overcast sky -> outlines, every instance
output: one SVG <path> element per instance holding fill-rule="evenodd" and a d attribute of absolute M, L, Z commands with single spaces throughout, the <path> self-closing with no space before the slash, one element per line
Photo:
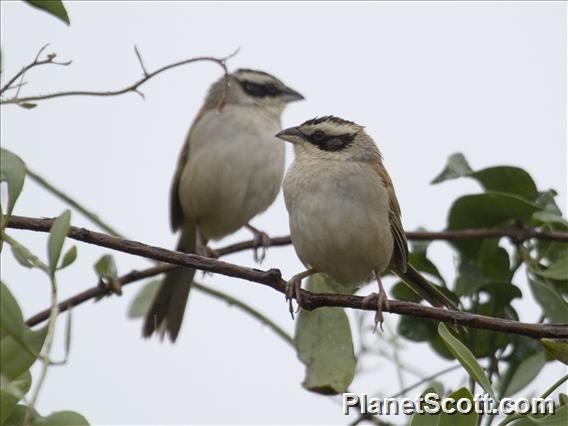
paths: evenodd
<path fill-rule="evenodd" d="M 461 180 L 430 187 L 428 182 L 442 169 L 449 154 L 462 151 L 475 169 L 500 164 L 518 165 L 531 173 L 540 189 L 557 188 L 558 202 L 566 213 L 566 3 L 558 2 L 237 3 L 66 2 L 71 27 L 20 2 L 1 2 L 3 81 L 29 62 L 44 43 L 63 60 L 73 60 L 71 67 L 42 67 L 27 74 L 22 96 L 65 89 L 112 89 L 124 87 L 142 75 L 132 47 L 137 44 L 149 69 L 198 55 L 223 56 L 241 47 L 229 68 L 247 67 L 269 71 L 306 96 L 306 102 L 292 104 L 283 116 L 283 126 L 291 126 L 318 115 L 333 114 L 364 124 L 379 146 L 397 190 L 406 229 L 444 229 L 448 209 L 455 197 L 480 190 L 473 181 Z M 290 347 L 252 318 L 205 295 L 193 291 L 179 340 L 175 346 L 140 339 L 140 323 L 126 320 L 126 310 L 139 285 L 126 287 L 124 296 L 79 306 L 73 313 L 72 351 L 68 366 L 51 368 L 38 407 L 42 414 L 61 409 L 77 410 L 94 424 L 198 423 L 347 423 L 336 400 L 309 393 L 300 386 L 305 370 Z M 173 248 L 175 241 L 168 224 L 168 192 L 179 149 L 210 83 L 222 74 L 215 64 L 195 64 L 161 75 L 142 88 L 146 102 L 134 93 L 114 98 L 67 98 L 43 102 L 30 111 L 13 106 L 2 106 L 2 146 L 20 154 L 28 166 L 95 211 L 129 237 L 151 244 Z M 23 270 L 5 250 L 2 256 L 2 278 L 15 293 L 27 317 L 48 306 L 50 285 L 40 272 Z M 292 333 L 293 327 L 283 296 L 256 284 L 215 276 L 202 281 L 247 301 Z M 67 297 L 96 283 L 92 265 L 104 250 L 78 243 L 79 261 L 60 274 L 60 297 Z M 374 358 L 371 368 L 350 387 L 354 390 L 389 395 L 401 389 L 391 364 L 383 358 Z M 14 213 L 49 218 L 61 213 L 66 206 L 28 180 Z M 404 342 L 403 360 L 426 375 L 447 366 L 426 346 Z M 272 235 L 288 234 L 288 220 L 281 195 L 272 208 L 252 222 Z M 286 278 L 303 269 L 291 247 L 270 250 L 262 268 L 279 267 Z M 445 243 L 433 243 L 432 255 L 448 278 L 453 278 L 453 260 Z M 540 314 L 522 278 L 518 279 L 526 299 L 516 305 L 525 321 L 535 321 Z M 547 366 L 531 392 L 543 392 L 563 371 L 562 366 Z M 42 256 L 45 252 L 46 235 L 10 231 Z M 146 260 L 126 255 L 116 255 L 120 273 L 149 265 Z M 250 251 L 225 258 L 241 265 L 254 265 Z M 462 385 L 463 371 L 443 377 L 448 386 Z M 63 327 L 59 327 L 55 359 L 63 355 Z M 219 244 L 251 238 L 244 230 Z M 386 327 L 395 329 L 399 317 L 386 314 Z M 72 224 L 95 228 L 74 212 Z M 406 385 L 417 379 L 411 374 L 405 374 Z"/>

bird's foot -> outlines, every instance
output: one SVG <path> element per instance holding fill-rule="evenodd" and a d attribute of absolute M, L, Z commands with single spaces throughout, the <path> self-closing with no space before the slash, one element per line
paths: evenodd
<path fill-rule="evenodd" d="M 213 259 L 215 259 L 219 258 L 219 255 L 217 251 L 211 248 L 207 245 L 200 242 L 198 242 L 196 246 L 196 253 L 197 255 Z M 212 275 L 212 273 L 207 271 L 202 271 L 202 275 L 200 276 L 204 277 L 208 275 Z"/>
<path fill-rule="evenodd" d="M 271 240 L 267 233 L 264 232 L 249 224 L 247 224 L 246 227 L 248 229 L 252 232 L 254 237 L 253 248 L 253 254 L 254 260 L 258 263 L 262 263 L 265 258 L 267 249 L 271 245 Z"/>
<path fill-rule="evenodd" d="M 298 306 L 296 313 L 300 310 L 301 304 L 301 285 L 303 274 L 299 274 L 294 276 L 287 282 L 286 287 L 286 300 L 289 304 L 289 311 L 291 315 L 292 319 L 294 319 L 294 312 L 292 299 L 295 298 Z"/>
<path fill-rule="evenodd" d="M 384 321 L 383 313 L 383 309 L 389 310 L 389 301 L 386 293 L 383 290 L 376 293 L 373 293 L 367 296 L 363 300 L 363 304 L 370 304 L 376 300 L 376 305 L 377 305 L 374 322 L 374 326 L 373 333 L 377 333 L 377 326 L 384 332 L 382 325 Z"/>
<path fill-rule="evenodd" d="M 198 243 L 196 247 L 196 253 L 197 255 L 210 258 L 215 259 L 219 258 L 219 255 L 217 251 L 204 244 L 200 244 Z"/>

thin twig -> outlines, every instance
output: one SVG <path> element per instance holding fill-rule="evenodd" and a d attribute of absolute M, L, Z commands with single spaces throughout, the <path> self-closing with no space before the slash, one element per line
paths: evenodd
<path fill-rule="evenodd" d="M 71 64 L 71 61 L 63 62 L 58 62 L 54 61 L 55 54 L 48 55 L 46 59 L 40 61 L 39 58 L 43 52 L 50 44 L 45 44 L 39 51 L 36 55 L 35 59 L 29 64 L 25 66 L 8 81 L 0 90 L 0 95 L 10 88 L 11 88 L 13 83 L 20 77 L 23 79 L 25 73 L 29 70 L 35 67 L 48 64 L 66 66 Z M 13 99 L 17 99 L 19 93 L 19 89 L 23 84 L 18 85 L 18 91 Z M 6 101 L 6 103 L 20 103 L 18 102 L 10 102 Z M 0 102 L 4 104 L 4 101 Z"/>
<path fill-rule="evenodd" d="M 54 340 L 55 326 L 58 314 L 57 291 L 57 286 L 55 274 L 51 272 L 47 265 L 36 256 L 26 247 L 2 231 L 1 234 L 2 239 L 12 246 L 24 251 L 33 265 L 48 275 L 51 285 L 51 300 L 50 307 L 47 311 L 48 315 L 48 325 L 45 340 L 38 358 L 41 360 L 42 364 L 36 385 L 29 403 L 29 407 L 24 418 L 24 425 L 30 424 L 30 420 L 46 377 L 48 368 L 52 364 L 50 356 Z"/>
<path fill-rule="evenodd" d="M 144 64 L 143 60 L 139 51 L 136 45 L 134 47 L 135 53 L 138 59 L 143 72 L 146 77 L 149 75 L 149 74 Z"/>
<path fill-rule="evenodd" d="M 39 185 L 71 206 L 103 230 L 112 235 L 117 236 L 121 234 L 112 227 L 101 220 L 98 215 L 87 209 L 77 201 L 54 186 L 44 178 L 28 168 L 27 167 L 26 174 Z"/>
<path fill-rule="evenodd" d="M 291 345 L 294 349 L 294 340 L 288 333 L 269 318 L 262 314 L 245 303 L 227 294 L 218 291 L 198 283 L 194 282 L 191 287 L 198 289 L 204 293 L 216 298 L 224 301 L 239 308 L 252 316 L 267 326 L 287 343 Z"/>
<path fill-rule="evenodd" d="M 55 326 L 58 314 L 57 291 L 57 286 L 55 274 L 50 274 L 51 292 L 51 306 L 49 316 L 47 333 L 40 357 L 42 364 L 37 383 L 30 402 L 29 409 L 26 414 L 26 420 L 24 421 L 24 425 L 28 425 L 30 416 L 34 413 L 34 409 L 45 380 L 49 366 L 52 365 L 50 358 L 54 340 Z"/>
<path fill-rule="evenodd" d="M 76 240 L 151 259 L 180 266 L 216 273 L 265 285 L 285 295 L 287 284 L 277 269 L 262 271 L 192 254 L 187 254 L 116 237 L 71 226 L 68 233 L 68 237 Z M 404 315 L 435 320 L 457 325 L 523 335 L 535 338 L 568 338 L 568 324 L 533 324 L 458 311 L 452 311 L 403 301 L 391 300 L 388 307 L 383 311 Z M 357 295 L 314 293 L 301 289 L 301 304 L 304 309 L 311 310 L 326 306 L 376 311 L 376 299 L 369 300 Z M 12 216 L 7 226 L 16 229 L 24 229 L 42 232 L 48 232 L 54 219 L 44 219 Z"/>
<path fill-rule="evenodd" d="M 209 57 L 205 56 L 192 58 L 176 62 L 162 67 L 152 72 L 148 73 L 141 79 L 122 89 L 106 91 L 86 91 L 82 90 L 58 92 L 44 95 L 38 95 L 19 98 L 16 97 L 5 100 L 0 100 L 0 104 L 20 104 L 26 102 L 51 99 L 56 98 L 70 96 L 96 96 L 101 97 L 116 96 L 131 92 L 141 94 L 138 89 L 146 82 L 159 74 L 176 67 L 196 62 L 212 62 L 217 64 L 223 69 L 225 82 L 225 93 L 229 83 L 229 73 L 225 62 L 236 54 L 238 50 L 223 58 Z M 224 93 L 219 104 L 222 105 L 224 101 Z"/>

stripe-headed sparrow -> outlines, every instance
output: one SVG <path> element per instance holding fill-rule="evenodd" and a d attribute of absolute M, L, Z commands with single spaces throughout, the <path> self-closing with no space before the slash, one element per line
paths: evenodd
<path fill-rule="evenodd" d="M 408 262 L 408 251 L 406 238 L 401 222 L 401 213 L 392 182 L 383 164 L 381 152 L 361 125 L 333 116 L 327 116 L 306 121 L 299 126 L 286 129 L 278 133 L 277 137 L 294 144 L 295 158 L 286 175 L 283 185 L 284 196 L 289 215 L 291 238 L 298 256 L 308 270 L 292 277 L 288 284 L 287 300 L 294 296 L 299 302 L 301 279 L 317 272 L 326 274 L 341 285 L 355 289 L 375 277 L 380 291 L 371 297 L 378 297 L 375 324 L 383 322 L 382 309 L 388 306 L 388 300 L 379 275 L 388 267 L 416 292 L 435 306 L 444 306 L 455 309 L 454 303 L 416 271 Z"/>
<path fill-rule="evenodd" d="M 284 173 L 285 147 L 274 135 L 281 129 L 281 115 L 287 104 L 305 98 L 270 74 L 256 70 L 242 69 L 229 75 L 228 87 L 223 77 L 212 85 L 201 109 L 192 125 L 180 155 L 170 192 L 171 225 L 174 231 L 182 230 L 177 250 L 189 253 L 207 254 L 206 242 L 222 238 L 246 226 L 258 235 L 259 231 L 249 225 L 249 221 L 271 205 L 278 194 Z M 191 284 L 195 271 L 187 268 L 179 268 L 167 273 L 146 316 L 143 331 L 144 337 L 150 337 L 157 329 L 163 336 L 166 332 L 174 342 L 180 329 Z"/>

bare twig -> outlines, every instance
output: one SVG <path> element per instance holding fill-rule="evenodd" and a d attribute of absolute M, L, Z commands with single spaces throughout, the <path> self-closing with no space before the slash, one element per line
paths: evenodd
<path fill-rule="evenodd" d="M 137 46 L 134 46 L 135 53 L 138 59 L 141 66 L 143 72 L 146 77 L 149 75 L 149 74 L 145 66 L 142 58 Z"/>
<path fill-rule="evenodd" d="M 229 73 L 225 63 L 229 59 L 235 55 L 239 49 L 226 57 L 220 58 L 204 56 L 202 57 L 196 57 L 176 62 L 162 67 L 152 72 L 147 72 L 143 66 L 143 69 L 145 73 L 144 77 L 124 88 L 116 90 L 104 91 L 87 91 L 81 90 L 56 92 L 51 94 L 30 96 L 20 98 L 16 97 L 4 100 L 0 100 L 0 104 L 19 104 L 32 101 L 37 101 L 69 96 L 97 96 L 101 97 L 116 96 L 131 92 L 137 93 L 143 96 L 143 94 L 139 91 L 139 87 L 154 77 L 168 70 L 188 64 L 196 62 L 212 62 L 217 64 L 223 69 L 225 82 L 225 93 L 229 83 Z M 41 63 L 32 63 L 26 67 L 14 78 L 9 81 L 8 85 L 12 83 L 16 78 L 32 66 L 36 66 Z M 136 53 L 142 65 L 141 58 L 136 48 Z M 221 107 L 224 102 L 224 93 L 220 103 Z"/>
<path fill-rule="evenodd" d="M 151 259 L 180 266 L 216 273 L 265 285 L 285 295 L 286 283 L 277 269 L 262 271 L 192 254 L 187 254 L 116 237 L 71 226 L 69 230 L 68 237 L 76 240 Z M 568 338 L 568 324 L 533 324 L 463 312 L 430 307 L 414 303 L 391 300 L 388 308 L 383 311 L 435 320 L 457 325 L 523 335 L 536 338 Z M 312 293 L 308 291 L 301 290 L 302 308 L 311 310 L 326 306 L 376 311 L 376 300 L 369 301 L 360 296 L 341 294 Z M 16 229 L 24 229 L 42 232 L 48 232 L 54 219 L 44 219 L 12 216 L 7 226 Z"/>
<path fill-rule="evenodd" d="M 56 54 L 51 54 L 47 55 L 47 58 L 43 60 L 39 60 L 39 58 L 44 51 L 50 44 L 46 44 L 40 49 L 35 58 L 31 63 L 25 66 L 8 81 L 0 90 L 0 95 L 12 87 L 13 83 L 19 78 L 23 79 L 24 76 L 27 71 L 35 67 L 48 64 L 66 66 L 71 64 L 71 61 L 63 62 L 58 62 L 54 61 Z M 13 99 L 17 99 L 19 93 L 19 89 L 25 84 L 21 83 L 17 85 L 18 91 Z M 25 101 L 15 102 L 10 102 L 6 101 L 6 103 L 19 103 Z"/>

